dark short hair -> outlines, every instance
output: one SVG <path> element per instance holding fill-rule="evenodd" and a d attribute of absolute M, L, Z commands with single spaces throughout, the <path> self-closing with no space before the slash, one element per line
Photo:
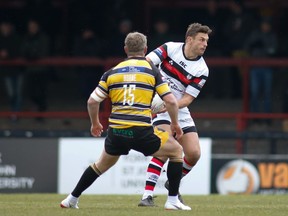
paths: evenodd
<path fill-rule="evenodd" d="M 199 33 L 204 33 L 209 35 L 212 31 L 212 29 L 210 29 L 207 25 L 203 25 L 199 23 L 193 23 L 189 25 L 186 32 L 185 39 L 189 36 L 193 37 L 197 35 Z"/>

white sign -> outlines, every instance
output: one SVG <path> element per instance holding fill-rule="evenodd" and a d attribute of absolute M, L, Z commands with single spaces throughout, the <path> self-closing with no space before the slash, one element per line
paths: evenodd
<path fill-rule="evenodd" d="M 104 138 L 61 138 L 59 141 L 59 154 L 58 193 L 63 194 L 71 193 L 85 169 L 99 158 L 104 148 Z M 146 157 L 142 154 L 135 151 L 131 150 L 128 156 L 121 156 L 116 165 L 98 178 L 93 185 L 84 192 L 84 194 L 141 194 L 144 192 L 144 188 L 146 177 L 146 171 L 151 157 Z M 202 150 L 201 157 L 197 164 L 189 174 L 182 179 L 181 183 L 180 192 L 183 194 L 193 194 L 204 195 L 210 193 L 211 154 L 211 139 L 207 138 L 200 138 L 201 152 Z M 155 189 L 155 194 L 167 194 L 167 190 L 164 188 L 164 184 L 167 179 L 166 172 L 167 162 L 164 167 Z"/>

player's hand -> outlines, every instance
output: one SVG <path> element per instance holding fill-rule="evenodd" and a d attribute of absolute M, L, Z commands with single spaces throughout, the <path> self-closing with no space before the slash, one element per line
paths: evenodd
<path fill-rule="evenodd" d="M 97 123 L 99 124 L 93 125 L 91 127 L 91 132 L 92 136 L 97 137 L 101 136 L 101 135 L 103 131 L 103 127 L 101 123 Z"/>
<path fill-rule="evenodd" d="M 183 133 L 183 131 L 179 124 L 177 123 L 178 124 L 174 124 L 170 123 L 172 124 L 170 125 L 172 133 L 175 139 L 178 140 L 182 137 Z"/>

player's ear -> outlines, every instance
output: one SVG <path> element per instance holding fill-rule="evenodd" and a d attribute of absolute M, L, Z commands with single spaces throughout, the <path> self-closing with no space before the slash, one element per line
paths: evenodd
<path fill-rule="evenodd" d="M 127 46 L 124 46 L 124 50 L 127 55 L 128 55 L 128 50 Z"/>
<path fill-rule="evenodd" d="M 144 55 L 146 55 L 148 48 L 146 45 L 144 48 Z"/>

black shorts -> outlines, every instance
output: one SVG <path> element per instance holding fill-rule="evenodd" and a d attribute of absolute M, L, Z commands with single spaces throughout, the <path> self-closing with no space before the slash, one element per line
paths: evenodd
<path fill-rule="evenodd" d="M 131 127 L 122 129 L 118 128 L 113 128 L 109 127 L 108 130 L 107 136 L 105 140 L 105 150 L 108 154 L 113 155 L 127 155 L 131 149 L 135 150 L 142 153 L 146 156 L 151 155 L 157 151 L 158 151 L 161 146 L 167 142 L 169 136 L 168 132 L 164 131 L 152 126 L 135 126 Z"/>

